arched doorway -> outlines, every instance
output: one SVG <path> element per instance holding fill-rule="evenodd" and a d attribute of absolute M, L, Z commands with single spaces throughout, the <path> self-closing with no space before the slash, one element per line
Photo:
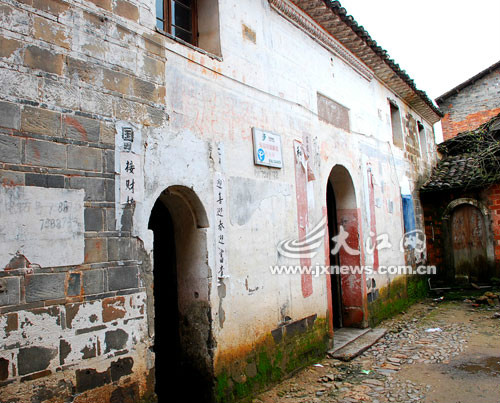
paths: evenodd
<path fill-rule="evenodd" d="M 157 199 L 151 212 L 148 227 L 154 234 L 153 254 L 154 322 L 155 333 L 154 340 L 156 391 L 159 401 L 191 401 L 210 402 L 213 395 L 213 344 L 209 298 L 210 269 L 206 260 L 206 229 L 208 222 L 201 203 L 192 190 L 181 186 L 173 186 L 164 191 Z"/>
<path fill-rule="evenodd" d="M 360 254 L 359 217 L 359 211 L 357 207 L 355 189 L 350 175 L 346 168 L 337 164 L 330 173 L 327 185 L 327 210 L 329 239 L 330 265 L 340 267 L 347 266 L 359 268 L 361 263 Z M 359 272 L 330 273 L 331 309 L 333 328 L 348 327 L 360 327 L 364 326 L 365 319 L 363 303 L 363 274 Z M 345 239 L 345 245 L 339 249 L 339 239 Z M 331 239 L 336 236 L 336 240 Z"/>
<path fill-rule="evenodd" d="M 328 181 L 327 188 L 327 205 L 328 223 L 330 263 L 331 266 L 341 266 L 340 262 L 339 253 L 331 253 L 335 246 L 333 241 L 334 237 L 338 235 L 338 228 L 337 219 L 336 202 L 333 187 L 330 181 Z M 331 282 L 332 314 L 333 326 L 335 329 L 343 327 L 343 319 L 342 290 L 340 278 L 340 275 L 332 273 L 330 276 Z"/>
<path fill-rule="evenodd" d="M 473 198 L 458 198 L 449 203 L 442 215 L 442 229 L 444 264 L 446 269 L 441 276 L 448 282 L 455 281 L 461 283 L 465 282 L 488 283 L 495 272 L 495 242 L 490 223 L 490 212 L 484 204 Z"/>

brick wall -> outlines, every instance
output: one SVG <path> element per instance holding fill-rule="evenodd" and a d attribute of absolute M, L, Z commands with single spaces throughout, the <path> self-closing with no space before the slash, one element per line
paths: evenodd
<path fill-rule="evenodd" d="M 0 157 L 0 184 L 5 189 L 31 187 L 49 189 L 83 189 L 84 228 L 83 261 L 78 266 L 61 264 L 54 267 L 38 267 L 26 257 L 11 251 L 13 258 L 0 272 L 0 329 L 2 344 L 0 351 L 0 401 L 41 401 L 55 397 L 77 401 L 122 401 L 124 395 L 140 397 L 151 392 L 152 384 L 148 384 L 147 345 L 139 342 L 147 334 L 146 299 L 137 254 L 137 239 L 131 236 L 130 209 L 126 209 L 118 226 L 116 222 L 115 177 L 115 122 L 123 120 L 150 127 L 160 127 L 166 122 L 163 36 L 141 28 L 144 6 L 121 0 L 105 0 L 77 3 L 54 0 L 25 0 L 0 2 Z"/>
<path fill-rule="evenodd" d="M 500 113 L 500 67 L 463 89 L 457 94 L 448 97 L 441 101 L 438 101 L 438 105 L 445 114 L 442 120 L 442 126 L 444 141 L 462 132 L 469 130 L 473 130 L 493 117 Z"/>
<path fill-rule="evenodd" d="M 442 230 L 443 224 L 442 216 L 446 207 L 453 198 L 453 196 L 441 196 L 440 198 L 441 202 L 436 205 L 436 198 L 422 193 L 421 198 L 421 204 L 424 217 L 424 226 L 427 244 L 427 259 L 430 265 L 435 265 L 438 269 L 438 274 L 440 278 L 446 278 L 446 269 L 444 259 L 444 242 Z"/>
<path fill-rule="evenodd" d="M 492 231 L 494 239 L 495 258 L 497 269 L 497 273 L 499 272 L 500 264 L 500 184 L 495 184 L 486 191 L 487 202 L 491 216 Z"/>

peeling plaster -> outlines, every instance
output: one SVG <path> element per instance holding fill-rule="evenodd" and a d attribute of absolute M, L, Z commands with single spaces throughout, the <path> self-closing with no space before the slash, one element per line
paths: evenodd
<path fill-rule="evenodd" d="M 229 207 L 231 224 L 241 226 L 245 225 L 260 208 L 261 204 L 267 199 L 276 198 L 281 199 L 291 197 L 292 188 L 290 184 L 244 178 L 229 177 L 229 199 L 230 203 Z"/>

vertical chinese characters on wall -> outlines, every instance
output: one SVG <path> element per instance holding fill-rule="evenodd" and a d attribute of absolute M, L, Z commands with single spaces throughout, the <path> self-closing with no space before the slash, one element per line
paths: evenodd
<path fill-rule="evenodd" d="M 140 130 L 132 125 L 121 123 L 117 125 L 119 156 L 120 190 L 120 204 L 125 205 L 133 204 L 137 202 L 141 202 L 143 198 L 143 180 L 141 159 L 140 152 L 140 145 L 141 141 Z"/>
<path fill-rule="evenodd" d="M 227 245 L 226 227 L 227 229 L 226 194 L 226 184 L 225 177 L 220 173 L 216 173 L 214 181 L 215 218 L 215 250 L 216 254 L 215 258 L 217 275 L 219 284 L 224 278 L 228 277 L 228 269 L 227 253 L 226 249 Z"/>

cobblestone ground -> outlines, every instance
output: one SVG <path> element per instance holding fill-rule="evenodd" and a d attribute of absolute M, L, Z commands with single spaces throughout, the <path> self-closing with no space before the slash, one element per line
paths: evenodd
<path fill-rule="evenodd" d="M 500 329 L 499 306 L 477 305 L 470 302 L 434 302 L 430 300 L 413 306 L 407 312 L 379 326 L 388 328 L 387 335 L 371 348 L 350 362 L 344 362 L 332 359 L 325 359 L 305 369 L 254 399 L 253 403 L 293 403 L 324 402 L 341 403 L 370 402 L 376 403 L 391 402 L 464 403 L 500 403 Z"/>

